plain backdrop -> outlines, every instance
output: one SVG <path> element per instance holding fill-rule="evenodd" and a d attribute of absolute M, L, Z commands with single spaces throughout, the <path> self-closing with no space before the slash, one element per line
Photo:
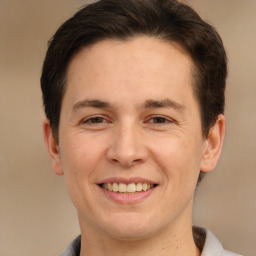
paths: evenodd
<path fill-rule="evenodd" d="M 69 0 L 46 0 L 42 1 L 32 0 L 0 0 L 0 256 L 53 256 L 58 254 L 79 232 L 76 212 L 69 199 L 65 186 L 63 177 L 58 177 L 51 171 L 50 162 L 43 142 L 42 129 L 43 114 L 39 79 L 48 39 L 52 36 L 56 29 L 80 7 L 87 1 Z M 227 93 L 226 115 L 227 119 L 227 132 L 222 157 L 216 170 L 206 177 L 197 192 L 194 208 L 194 224 L 210 228 L 223 243 L 225 248 L 248 256 L 256 255 L 256 129 L 256 21 L 256 0 L 187 0 L 202 16 L 216 27 L 223 38 L 229 57 L 229 75 Z"/>

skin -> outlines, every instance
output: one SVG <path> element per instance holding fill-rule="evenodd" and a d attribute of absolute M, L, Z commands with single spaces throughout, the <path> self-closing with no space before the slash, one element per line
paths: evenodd
<path fill-rule="evenodd" d="M 141 37 L 127 41 L 105 40 L 83 49 L 72 59 L 67 72 L 67 89 L 63 98 L 59 128 L 59 145 L 54 139 L 48 119 L 44 123 L 45 140 L 52 163 L 52 168 L 57 175 L 64 175 L 71 198 L 77 210 L 81 229 L 82 239 L 81 255 L 200 255 L 200 251 L 194 243 L 192 235 L 192 209 L 194 193 L 200 171 L 209 172 L 216 166 L 221 151 L 225 129 L 225 120 L 223 115 L 219 115 L 217 122 L 211 129 L 208 138 L 203 138 L 202 134 L 199 104 L 193 93 L 193 80 L 192 76 L 193 62 L 178 46 L 149 37 Z M 138 178 L 149 180 L 157 185 L 148 196 L 137 201 L 119 202 L 107 196 L 98 184 L 107 179 L 116 179 L 133 180 Z"/>

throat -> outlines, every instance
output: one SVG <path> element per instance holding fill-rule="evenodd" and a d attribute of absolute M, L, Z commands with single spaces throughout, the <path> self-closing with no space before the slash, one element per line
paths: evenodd
<path fill-rule="evenodd" d="M 111 256 L 121 256 L 119 255 L 132 256 L 136 255 L 143 256 L 168 256 L 172 255 L 179 256 L 200 256 L 201 252 L 195 244 L 193 238 L 194 237 L 183 237 L 179 240 L 179 236 L 163 233 L 155 236 L 145 237 L 141 239 L 134 239 L 128 238 L 124 239 L 118 238 L 111 238 L 107 236 L 99 237 L 91 236 L 87 229 L 87 236 L 82 235 L 81 244 L 81 252 L 80 256 L 94 256 L 98 255 Z M 91 238 L 96 238 L 95 240 Z"/>

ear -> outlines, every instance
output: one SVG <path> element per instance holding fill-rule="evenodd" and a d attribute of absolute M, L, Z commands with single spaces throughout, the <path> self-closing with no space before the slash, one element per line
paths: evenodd
<path fill-rule="evenodd" d="M 218 162 L 221 152 L 223 144 L 225 133 L 225 119 L 224 115 L 220 114 L 215 124 L 211 128 L 207 137 L 201 163 L 201 171 L 204 172 L 209 172 L 213 170 L 216 166 Z"/>
<path fill-rule="evenodd" d="M 44 140 L 49 154 L 53 171 L 58 175 L 63 175 L 63 171 L 62 166 L 60 154 L 58 145 L 53 135 L 52 129 L 50 125 L 50 123 L 48 119 L 45 119 L 43 123 L 43 128 Z"/>

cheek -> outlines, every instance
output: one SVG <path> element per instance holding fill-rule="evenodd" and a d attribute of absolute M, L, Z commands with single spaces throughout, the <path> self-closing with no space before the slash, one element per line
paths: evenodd
<path fill-rule="evenodd" d="M 85 136 L 85 134 L 80 133 L 80 134 L 68 136 L 63 143 L 63 148 L 64 150 L 61 155 L 63 164 L 63 168 L 68 172 L 72 172 L 84 174 L 88 174 L 91 173 L 104 153 L 104 146 L 101 139 L 96 137 L 97 138 L 92 138 L 89 136 Z"/>
<path fill-rule="evenodd" d="M 166 178 L 169 182 L 178 186 L 184 183 L 191 184 L 192 180 L 197 180 L 200 170 L 200 164 L 202 155 L 200 147 L 198 142 L 193 141 L 180 138 L 176 136 L 172 138 L 167 138 L 162 141 L 155 142 L 152 148 L 152 155 L 154 160 L 163 172 Z"/>
<path fill-rule="evenodd" d="M 69 141 L 67 137 L 63 143 L 63 149 L 64 149 L 61 153 L 62 162 L 64 173 L 65 179 L 71 200 L 78 210 L 79 211 L 85 208 L 93 210 L 91 207 L 93 198 L 94 198 L 92 189 L 94 185 L 95 179 L 95 174 L 101 159 L 103 150 L 98 144 L 86 139 L 81 136 L 74 138 Z"/>
<path fill-rule="evenodd" d="M 97 166 L 102 155 L 101 149 L 97 143 L 93 143 L 89 141 L 81 136 L 73 136 L 69 139 L 67 136 L 62 142 L 62 145 L 60 145 L 61 153 L 61 157 L 62 165 L 67 186 L 70 196 L 74 204 L 77 205 L 79 202 L 79 198 L 86 194 L 90 193 L 90 185 L 94 182 L 94 178 L 93 178 L 95 174 L 94 170 L 97 169 Z"/>

